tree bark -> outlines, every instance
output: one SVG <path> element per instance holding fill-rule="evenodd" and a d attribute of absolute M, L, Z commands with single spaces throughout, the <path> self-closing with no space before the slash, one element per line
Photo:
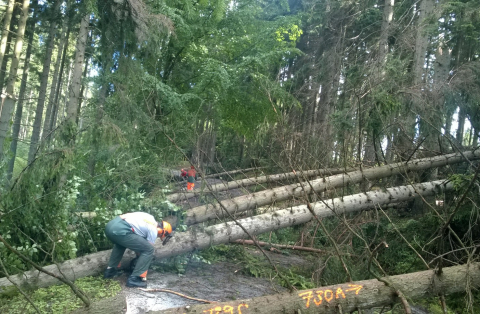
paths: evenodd
<path fill-rule="evenodd" d="M 56 93 L 58 83 L 61 79 L 60 67 L 62 64 L 62 58 L 65 44 L 67 45 L 69 29 L 69 19 L 68 14 L 64 17 L 61 36 L 58 44 L 56 61 L 55 63 L 49 97 L 42 134 L 42 140 L 46 139 L 51 131 L 50 126 L 50 122 L 52 119 L 52 114 L 54 107 L 54 101 Z M 67 3 L 67 10 L 71 9 L 69 8 L 71 3 L 69 0 Z"/>
<path fill-rule="evenodd" d="M 401 302 L 392 287 L 387 286 L 382 282 L 374 279 L 315 288 L 311 289 L 254 298 L 246 300 L 230 301 L 211 304 L 192 305 L 178 308 L 149 312 L 170 314 L 183 313 L 229 313 L 233 314 L 246 313 L 330 313 L 334 314 L 341 313 L 351 313 L 360 309 L 389 306 Z M 392 283 L 393 287 L 403 293 L 407 299 L 421 299 L 438 296 L 440 294 L 449 294 L 469 290 L 480 286 L 480 263 L 469 264 L 444 268 L 440 274 L 432 270 L 388 277 L 384 278 Z"/>
<path fill-rule="evenodd" d="M 67 57 L 68 44 L 69 40 L 70 32 L 70 26 L 69 24 L 65 40 L 65 43 L 63 47 L 62 58 L 60 67 L 60 71 L 55 94 L 53 102 L 53 106 L 51 116 L 49 121 L 47 121 L 49 126 L 49 130 L 51 131 L 54 129 L 58 115 L 58 111 L 60 99 L 62 91 L 63 76 L 64 72 L 65 64 Z"/>
<path fill-rule="evenodd" d="M 46 45 L 45 58 L 43 64 L 39 93 L 32 133 L 28 157 L 28 163 L 31 163 L 35 157 L 39 142 L 45 102 L 47 88 L 50 71 L 50 68 L 55 40 L 55 35 L 57 31 L 57 22 L 61 1 L 59 0 L 55 0 L 53 6 L 53 16 L 51 16 L 49 32 Z"/>
<path fill-rule="evenodd" d="M 10 21 L 9 30 L 7 33 L 6 45 L 5 49 L 3 62 L 1 63 L 0 76 L 0 90 L 4 91 L 5 79 L 8 75 L 7 66 L 9 59 L 4 57 L 9 56 L 12 44 L 15 39 L 16 33 L 18 29 L 18 22 L 20 14 L 21 6 L 21 0 L 15 0 L 12 16 Z M 0 116 L 1 114 L 2 108 L 3 102 L 0 106 Z"/>
<path fill-rule="evenodd" d="M 211 246 L 230 242 L 248 237 L 239 225 L 243 226 L 252 236 L 280 229 L 305 223 L 312 219 L 312 215 L 306 205 L 302 205 L 274 212 L 247 218 L 232 222 L 223 223 L 207 227 L 203 230 L 191 230 L 187 232 L 176 233 L 166 246 L 162 246 L 161 241 L 157 241 L 155 245 L 155 258 L 164 258 L 206 248 Z M 452 189 L 452 184 L 443 185 L 442 181 L 435 181 L 409 186 L 404 186 L 388 189 L 384 192 L 376 191 L 358 194 L 311 204 L 316 215 L 320 218 L 352 212 L 414 199 L 417 195 L 432 195 L 445 189 L 448 190 Z M 44 266 L 46 270 L 58 274 L 60 269 L 69 279 L 95 275 L 99 273 L 106 267 L 111 250 L 91 254 L 56 265 Z M 57 284 L 58 280 L 37 271 L 28 271 L 22 274 L 10 276 L 10 280 L 20 285 L 24 284 L 42 287 Z M 135 253 L 125 254 L 121 264 L 126 266 L 133 257 Z M 13 284 L 5 278 L 0 278 L 0 290 Z"/>
<path fill-rule="evenodd" d="M 10 122 L 12 113 L 15 103 L 14 91 L 18 68 L 23 45 L 24 36 L 28 14 L 29 2 L 28 0 L 24 0 L 21 9 L 21 15 L 19 21 L 13 57 L 10 67 L 9 75 L 6 88 L 6 97 L 0 118 L 0 160 L 4 155 L 3 147 L 7 134 L 10 129 Z"/>
<path fill-rule="evenodd" d="M 28 44 L 25 57 L 24 66 L 20 88 L 19 95 L 19 99 L 15 113 L 15 116 L 12 131 L 12 141 L 10 147 L 12 153 L 12 157 L 9 161 L 7 173 L 7 179 L 11 180 L 13 172 L 16 156 L 17 147 L 20 131 L 21 122 L 23 113 L 23 105 L 26 93 L 27 82 L 29 73 L 30 59 L 32 51 L 33 45 L 33 41 L 35 33 L 36 19 L 37 21 L 36 15 L 38 11 L 38 0 L 32 1 L 32 5 L 34 8 L 33 16 L 29 23 L 28 31 L 29 33 Z"/>
<path fill-rule="evenodd" d="M 478 159 L 480 156 L 480 151 L 444 155 L 435 157 L 412 160 L 406 163 L 398 163 L 372 168 L 365 170 L 354 171 L 346 174 L 340 174 L 310 181 L 309 185 L 305 186 L 305 193 L 321 192 L 348 184 L 359 183 L 366 179 L 370 180 L 377 179 L 394 175 L 409 171 L 417 171 L 446 165 L 466 161 L 465 158 L 470 159 Z M 221 201 L 221 204 L 209 204 L 193 208 L 186 213 L 185 222 L 188 225 L 192 225 L 213 219 L 227 216 L 222 206 L 231 214 L 238 214 L 250 209 L 252 209 L 270 204 L 275 201 L 280 201 L 303 195 L 304 191 L 297 183 L 238 197 L 228 200 Z"/>
<path fill-rule="evenodd" d="M 10 23 L 12 18 L 14 7 L 15 0 L 9 0 L 7 6 L 4 17 L 4 22 L 2 31 L 1 35 L 0 46 L 0 65 L 2 65 L 7 45 L 8 36 L 10 29 Z"/>
<path fill-rule="evenodd" d="M 378 60 L 380 72 L 380 76 L 383 77 L 385 76 L 385 71 L 383 66 L 386 64 L 389 47 L 388 42 L 388 38 L 390 31 L 390 26 L 393 20 L 393 15 L 395 0 L 384 0 L 384 6 L 382 22 L 380 38 L 379 47 L 379 56 Z"/>
<path fill-rule="evenodd" d="M 346 169 L 336 168 L 334 169 L 325 169 L 302 171 L 295 173 L 292 172 L 272 175 L 249 178 L 241 180 L 232 181 L 225 183 L 216 184 L 211 186 L 211 190 L 201 192 L 217 192 L 239 188 L 248 186 L 256 184 L 263 184 L 269 182 L 275 182 L 283 180 L 295 179 L 296 176 L 300 176 L 301 178 L 305 178 L 317 176 L 338 174 L 343 172 L 352 171 L 352 169 Z M 167 196 L 167 201 L 173 202 L 191 198 L 199 194 L 194 192 L 195 193 L 178 193 L 172 194 Z M 249 169 L 237 171 L 238 172 L 251 170 Z M 255 167 L 250 169 L 256 169 Z"/>
<path fill-rule="evenodd" d="M 434 0 L 421 0 L 418 10 L 418 17 L 416 33 L 415 49 L 414 62 L 414 84 L 417 88 L 421 88 L 422 82 L 424 82 L 424 78 L 425 68 L 424 70 L 425 59 L 429 42 L 428 39 L 428 35 L 426 31 L 426 22 L 428 17 L 433 11 L 435 4 Z"/>
<path fill-rule="evenodd" d="M 77 117 L 79 103 L 80 91 L 82 85 L 81 82 L 83 70 L 85 56 L 85 52 L 87 39 L 90 14 L 86 14 L 81 21 L 79 33 L 77 40 L 76 46 L 76 50 L 74 64 L 74 68 L 72 74 L 71 84 L 69 90 L 69 99 L 66 111 L 66 119 L 75 124 Z"/>
<path fill-rule="evenodd" d="M 222 176 L 230 176 L 234 174 L 241 173 L 245 173 L 250 171 L 259 170 L 263 168 L 264 167 L 253 167 L 255 168 L 240 169 L 236 170 L 228 171 L 218 173 L 208 174 L 210 175 L 205 175 L 204 178 L 214 178 Z"/>

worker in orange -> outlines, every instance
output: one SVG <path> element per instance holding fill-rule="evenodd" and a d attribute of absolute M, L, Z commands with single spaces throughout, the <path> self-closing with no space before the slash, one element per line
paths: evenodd
<path fill-rule="evenodd" d="M 172 226 L 166 221 L 157 222 L 153 216 L 147 213 L 141 212 L 133 212 L 124 214 L 116 217 L 106 224 L 105 234 L 114 244 L 107 268 L 104 273 L 104 278 L 114 278 L 118 273 L 117 267 L 120 267 L 120 262 L 126 249 L 127 248 L 137 253 L 138 259 L 132 273 L 128 278 L 126 284 L 127 287 L 140 287 L 145 288 L 147 285 L 146 278 L 149 266 L 153 258 L 155 240 L 159 237 L 162 241 L 172 234 Z"/>
<path fill-rule="evenodd" d="M 188 179 L 187 180 L 187 190 L 192 192 L 197 178 L 197 174 L 194 166 L 192 165 L 188 171 L 187 172 Z"/>

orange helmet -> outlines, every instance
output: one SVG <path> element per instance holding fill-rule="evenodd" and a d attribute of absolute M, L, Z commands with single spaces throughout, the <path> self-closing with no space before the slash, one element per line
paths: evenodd
<path fill-rule="evenodd" d="M 165 221 L 162 221 L 162 222 L 158 224 L 157 229 L 158 235 L 162 240 L 166 238 L 167 236 L 172 234 L 172 228 L 171 224 Z"/>

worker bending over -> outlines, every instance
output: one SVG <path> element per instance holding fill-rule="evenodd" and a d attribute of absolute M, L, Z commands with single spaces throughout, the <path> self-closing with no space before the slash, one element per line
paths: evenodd
<path fill-rule="evenodd" d="M 134 212 L 121 215 L 108 222 L 105 229 L 105 234 L 114 244 L 107 268 L 104 273 L 104 278 L 112 278 L 118 274 L 117 266 L 119 267 L 124 253 L 127 248 L 133 251 L 138 255 L 138 259 L 132 273 L 127 280 L 126 287 L 147 287 L 146 278 L 149 267 L 153 259 L 155 240 L 159 237 L 163 240 L 172 234 L 172 227 L 167 221 L 157 222 L 153 216 L 147 213 L 141 212 Z"/>

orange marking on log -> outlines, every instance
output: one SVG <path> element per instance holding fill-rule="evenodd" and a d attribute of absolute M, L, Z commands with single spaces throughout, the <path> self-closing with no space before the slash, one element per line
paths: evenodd
<path fill-rule="evenodd" d="M 332 290 L 325 290 L 324 296 L 326 301 L 329 302 L 333 299 L 334 295 Z M 327 294 L 328 292 L 330 296 L 327 296 Z"/>
<path fill-rule="evenodd" d="M 360 285 L 353 285 L 349 284 L 348 286 L 352 288 L 350 289 L 344 290 L 347 292 L 351 291 L 355 291 L 355 294 L 358 295 L 359 291 L 364 287 Z"/>
<path fill-rule="evenodd" d="M 238 306 L 238 310 L 239 314 L 242 314 L 241 309 L 242 305 L 243 306 L 248 309 L 249 305 L 248 307 L 248 304 L 243 303 Z"/>
<path fill-rule="evenodd" d="M 306 308 L 309 308 L 310 303 L 310 299 L 312 298 L 313 293 L 312 291 L 309 291 L 301 293 L 298 295 L 301 296 L 304 300 L 308 301 L 306 303 Z"/>
<path fill-rule="evenodd" d="M 339 295 L 343 296 L 344 300 L 346 298 L 344 293 L 342 289 L 340 288 L 338 288 L 336 292 L 336 299 L 340 298 L 339 297 Z"/>
<path fill-rule="evenodd" d="M 323 294 L 323 290 L 318 290 L 320 291 L 316 291 L 317 295 L 317 296 L 319 300 L 318 303 L 315 299 L 314 297 L 314 301 L 317 306 L 321 305 L 323 300 L 321 295 Z"/>

